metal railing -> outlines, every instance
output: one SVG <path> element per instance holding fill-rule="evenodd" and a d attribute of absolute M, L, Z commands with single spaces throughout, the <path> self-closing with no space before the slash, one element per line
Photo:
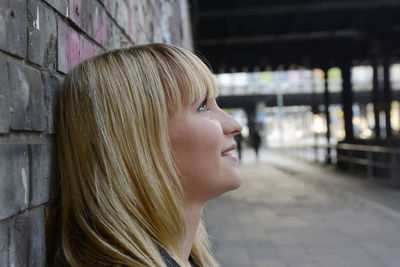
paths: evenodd
<path fill-rule="evenodd" d="M 315 152 L 314 159 L 316 162 L 318 158 L 317 154 L 322 148 L 326 151 L 330 148 L 331 156 L 333 151 L 335 156 L 336 157 L 332 157 L 333 161 L 338 163 L 343 162 L 348 163 L 348 171 L 353 171 L 354 165 L 358 165 L 365 166 L 367 179 L 374 179 L 374 174 L 376 169 L 386 170 L 389 174 L 389 178 L 393 184 L 400 184 L 400 168 L 399 164 L 400 154 L 400 148 L 395 148 L 383 146 L 342 143 L 335 145 L 297 145 L 284 147 L 283 150 L 297 151 L 296 155 L 302 154 L 298 151 L 308 151 L 309 154 L 312 150 Z M 326 152 L 325 157 L 326 159 Z"/>
<path fill-rule="evenodd" d="M 398 160 L 400 157 L 400 149 L 382 146 L 368 145 L 353 144 L 345 143 L 340 143 L 336 146 L 338 150 L 346 151 L 346 156 L 338 152 L 338 161 L 347 162 L 351 170 L 353 164 L 362 165 L 366 167 L 366 174 L 368 179 L 372 179 L 374 176 L 374 168 L 379 169 L 387 170 L 389 173 L 390 179 L 393 183 L 398 184 L 399 182 L 399 164 Z M 378 160 L 374 156 L 378 154 L 385 155 L 388 157 L 383 156 L 384 159 L 390 159 L 382 161 Z M 356 152 L 362 152 L 360 153 L 354 153 Z"/>

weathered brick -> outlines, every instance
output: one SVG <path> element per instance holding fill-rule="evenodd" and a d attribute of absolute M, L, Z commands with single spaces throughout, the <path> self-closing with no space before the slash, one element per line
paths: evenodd
<path fill-rule="evenodd" d="M 42 78 L 44 83 L 45 91 L 45 104 L 46 108 L 47 126 L 47 133 L 51 134 L 55 133 L 55 125 L 56 107 L 56 103 L 58 98 L 59 90 L 63 80 L 63 77 L 54 73 L 46 72 L 42 74 Z"/>
<path fill-rule="evenodd" d="M 108 0 L 104 0 L 104 5 L 106 9 L 117 22 L 120 27 L 124 29 L 124 30 L 128 35 L 132 33 L 132 22 L 133 18 L 132 16 L 131 5 L 129 5 L 129 1 L 125 0 L 119 1 Z"/>
<path fill-rule="evenodd" d="M 56 43 L 57 35 L 56 20 L 54 12 L 35 0 L 30 0 L 28 10 L 28 27 L 29 31 L 28 40 L 28 58 L 30 61 L 48 68 L 55 68 L 56 61 L 57 47 Z"/>
<path fill-rule="evenodd" d="M 152 24 L 155 30 L 152 33 L 152 42 L 163 42 L 175 44 L 181 44 L 183 35 L 182 26 L 182 20 L 181 1 L 163 1 L 161 4 L 161 10 L 155 5 L 151 5 L 150 11 L 152 18 L 159 17 L 158 22 L 159 20 L 160 24 L 155 24 L 152 20 Z"/>
<path fill-rule="evenodd" d="M 0 133 L 6 133 L 9 131 L 10 121 L 10 111 L 9 96 L 9 92 L 8 71 L 6 61 L 4 57 L 0 55 Z"/>
<path fill-rule="evenodd" d="M 84 36 L 80 36 L 79 45 L 80 59 L 83 59 L 89 56 L 94 54 L 96 50 L 97 50 L 95 45 L 89 40 Z"/>
<path fill-rule="evenodd" d="M 119 42 L 117 47 L 123 48 L 124 47 L 128 47 L 132 45 L 133 44 L 125 35 L 121 34 L 118 39 L 119 39 Z"/>
<path fill-rule="evenodd" d="M 148 9 L 147 16 L 152 19 L 145 24 L 147 28 L 146 32 L 150 35 L 151 39 L 150 38 L 151 42 L 169 42 L 170 37 L 168 35 L 168 40 L 165 40 L 165 33 L 170 33 L 165 31 L 169 26 L 169 19 L 172 12 L 171 7 L 171 3 L 168 1 L 159 3 L 159 5 L 152 3 L 149 4 Z"/>
<path fill-rule="evenodd" d="M 110 13 L 113 18 L 116 19 L 115 17 L 117 13 L 117 10 L 121 4 L 121 2 L 123 2 L 122 5 L 127 5 L 126 0 L 119 1 L 105 0 L 100 0 L 103 4 L 104 5 L 106 10 Z"/>
<path fill-rule="evenodd" d="M 13 144 L 1 144 L 0 147 L 0 220 L 16 214 L 20 211 L 28 207 L 29 195 L 29 174 L 28 151 L 27 145 Z"/>
<path fill-rule="evenodd" d="M 111 29 L 109 33 L 109 38 L 104 42 L 102 44 L 106 50 L 107 49 L 119 48 L 122 40 L 120 38 L 123 36 L 121 31 L 113 22 L 110 27 Z"/>
<path fill-rule="evenodd" d="M 157 27 L 156 25 L 160 23 L 161 17 L 154 17 L 154 10 L 152 7 L 152 3 L 148 2 L 142 2 L 140 6 L 141 6 L 143 14 L 144 14 L 143 19 L 143 21 L 140 21 L 140 31 L 144 33 L 146 36 L 146 40 L 148 40 L 148 42 L 153 42 L 154 28 L 158 28 Z"/>
<path fill-rule="evenodd" d="M 141 44 L 150 42 L 151 38 L 150 37 L 150 23 L 147 22 L 149 14 L 149 9 L 148 5 L 149 5 L 148 1 L 129 1 L 128 3 L 132 12 L 132 17 L 135 19 L 131 21 L 131 32 L 129 35 L 135 44 Z"/>
<path fill-rule="evenodd" d="M 66 0 L 61 1 L 59 0 L 43 0 L 46 2 L 50 5 L 57 10 L 66 17 L 69 17 L 69 12 L 68 1 Z"/>
<path fill-rule="evenodd" d="M 105 18 L 111 22 L 107 23 L 103 23 L 103 27 L 102 34 L 106 36 L 106 40 L 102 40 L 102 38 L 99 38 L 100 43 L 107 49 L 117 48 L 122 47 L 127 47 L 133 43 L 127 38 L 133 36 L 133 20 L 134 20 L 132 11 L 131 9 L 135 6 L 130 4 L 131 1 L 124 0 L 120 1 L 106 0 L 101 0 L 106 10 L 117 23 L 117 24 L 110 19 L 106 16 Z M 124 29 L 122 32 L 120 28 Z M 108 25 L 108 30 L 106 26 L 106 25 Z"/>
<path fill-rule="evenodd" d="M 30 160 L 31 177 L 30 186 L 30 206 L 32 207 L 40 205 L 48 201 L 49 200 L 50 186 L 50 179 L 54 170 L 54 156 L 51 144 L 29 144 Z"/>
<path fill-rule="evenodd" d="M 171 39 L 171 43 L 176 44 L 181 44 L 183 37 L 182 24 L 182 19 L 181 14 L 182 16 L 180 1 L 175 1 L 170 3 L 172 12 L 169 18 L 170 23 L 170 27 L 168 30 L 170 33 Z"/>
<path fill-rule="evenodd" d="M 68 4 L 69 6 L 69 16 L 72 21 L 80 27 L 81 27 L 80 16 L 81 18 L 82 12 L 81 10 L 82 0 L 69 0 Z"/>
<path fill-rule="evenodd" d="M 82 26 L 86 28 L 87 28 L 88 35 L 95 39 L 94 40 L 100 44 L 104 44 L 105 42 L 109 41 L 109 39 L 113 37 L 111 36 L 112 32 L 112 28 L 114 24 L 105 11 L 105 10 L 97 5 L 96 7 L 99 11 L 99 13 L 94 16 L 92 20 L 93 21 L 88 21 L 88 17 L 90 17 L 91 16 L 83 17 L 82 16 L 83 21 Z M 87 9 L 86 13 L 89 14 L 92 12 L 90 8 L 86 5 L 82 5 Z M 84 26 L 87 24 L 91 25 L 93 26 Z M 87 3 L 89 2 L 84 2 Z"/>
<path fill-rule="evenodd" d="M 26 57 L 27 45 L 26 47 L 27 33 L 26 29 L 27 25 L 27 17 L 26 0 L 2 0 L 0 3 L 0 49 L 4 50 L 8 52 L 24 58 Z"/>
<path fill-rule="evenodd" d="M 79 37 L 78 33 L 69 26 L 62 21 L 58 19 L 58 37 L 57 41 L 58 57 L 58 64 L 57 69 L 63 73 L 67 73 L 75 64 L 79 62 L 80 55 L 79 54 Z"/>
<path fill-rule="evenodd" d="M 8 60 L 8 74 L 10 93 L 11 119 L 11 129 L 18 130 L 25 130 L 44 131 L 46 123 L 45 115 L 44 96 L 44 91 L 40 72 L 34 69 L 11 60 Z"/>
<path fill-rule="evenodd" d="M 2 266 L 8 266 L 8 254 L 9 236 L 8 225 L 8 221 L 1 221 L 0 224 L 0 264 L 2 264 Z"/>
<path fill-rule="evenodd" d="M 185 48 L 190 49 L 192 49 L 193 45 L 192 34 L 190 16 L 190 14 L 187 0 L 180 0 L 180 6 L 182 22 L 181 25 L 183 34 L 182 35 L 182 40 L 180 41 L 180 45 Z"/>
<path fill-rule="evenodd" d="M 36 267 L 45 266 L 45 251 L 44 208 L 38 208 L 17 216 L 14 221 L 10 226 L 10 235 L 9 258 L 9 262 L 10 266 L 28 266 Z"/>
<path fill-rule="evenodd" d="M 143 15 L 141 11 L 140 13 L 138 2 L 134 1 L 129 1 L 128 3 L 130 11 L 131 11 L 131 17 L 130 24 L 128 27 L 129 31 L 127 32 L 128 36 L 132 39 L 135 44 L 138 44 L 139 34 L 141 32 L 140 28 L 140 21 L 143 20 Z"/>
<path fill-rule="evenodd" d="M 69 4 L 70 16 L 71 20 L 98 43 L 103 44 L 109 41 L 112 33 L 112 21 L 107 14 L 104 8 L 96 1 L 70 0 Z"/>

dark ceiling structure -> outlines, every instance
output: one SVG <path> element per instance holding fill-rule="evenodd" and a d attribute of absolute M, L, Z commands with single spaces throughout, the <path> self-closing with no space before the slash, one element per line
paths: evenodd
<path fill-rule="evenodd" d="M 215 73 L 240 71 L 271 70 L 303 67 L 308 68 L 325 68 L 347 64 L 368 64 L 373 60 L 381 60 L 385 58 L 395 61 L 400 57 L 400 1 L 371 0 L 327 1 L 264 0 L 191 0 L 191 5 L 193 32 L 195 49 L 201 53 L 209 62 Z"/>

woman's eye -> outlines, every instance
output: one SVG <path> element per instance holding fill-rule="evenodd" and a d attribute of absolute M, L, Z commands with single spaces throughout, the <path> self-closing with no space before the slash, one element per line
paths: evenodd
<path fill-rule="evenodd" d="M 200 112 L 207 111 L 208 110 L 205 104 L 201 104 L 198 108 L 197 111 Z"/>
<path fill-rule="evenodd" d="M 199 112 L 208 111 L 209 109 L 208 110 L 206 104 L 207 100 L 208 99 L 204 99 L 204 100 L 198 108 L 197 111 Z"/>

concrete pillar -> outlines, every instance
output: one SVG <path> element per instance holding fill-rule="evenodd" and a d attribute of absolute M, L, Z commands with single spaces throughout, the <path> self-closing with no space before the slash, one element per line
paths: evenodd
<path fill-rule="evenodd" d="M 244 108 L 247 118 L 247 125 L 249 129 L 249 136 L 251 136 L 253 134 L 255 126 L 255 122 L 256 108 L 256 104 L 250 104 L 252 105 L 248 105 Z"/>
<path fill-rule="evenodd" d="M 317 163 L 318 161 L 318 152 L 319 148 L 318 139 L 318 133 L 314 132 L 314 159 Z M 314 103 L 312 106 L 312 111 L 313 115 L 319 114 L 320 112 L 319 107 L 317 103 Z"/>
<path fill-rule="evenodd" d="M 387 57 L 384 58 L 383 67 L 383 88 L 384 104 L 386 131 L 386 138 L 391 138 L 392 136 L 392 130 L 390 118 L 391 118 L 391 107 L 392 95 L 390 81 L 389 68 L 390 66 L 389 61 Z"/>
<path fill-rule="evenodd" d="M 315 82 L 313 80 L 312 87 L 312 107 L 311 105 L 313 115 L 315 115 L 319 114 L 320 110 L 319 109 L 319 104 L 316 98 L 315 86 Z M 318 148 L 319 150 L 318 143 L 318 133 L 315 132 L 315 128 L 314 131 L 314 147 L 313 151 L 314 155 L 314 159 L 317 163 L 318 161 Z"/>
<path fill-rule="evenodd" d="M 353 100 L 353 96 L 351 80 L 351 67 L 350 62 L 347 62 L 341 65 L 342 81 L 343 81 L 342 86 L 342 101 L 344 114 L 345 132 L 345 139 L 347 142 L 352 140 L 354 139 L 353 126 L 352 122 L 353 114 L 352 108 Z"/>
<path fill-rule="evenodd" d="M 327 142 L 326 161 L 327 163 L 331 163 L 331 158 L 330 139 L 331 134 L 330 131 L 330 111 L 329 113 L 330 98 L 328 84 L 328 73 L 327 75 L 328 68 L 325 68 L 324 71 L 325 75 L 324 90 L 324 97 L 325 113 L 327 129 L 326 136 Z"/>
<path fill-rule="evenodd" d="M 375 133 L 375 138 L 380 140 L 381 136 L 380 131 L 380 126 L 379 107 L 380 103 L 379 94 L 379 88 L 378 69 L 378 62 L 375 60 L 373 63 L 373 83 L 372 98 L 374 113 L 375 121 L 375 125 L 374 129 Z"/>

